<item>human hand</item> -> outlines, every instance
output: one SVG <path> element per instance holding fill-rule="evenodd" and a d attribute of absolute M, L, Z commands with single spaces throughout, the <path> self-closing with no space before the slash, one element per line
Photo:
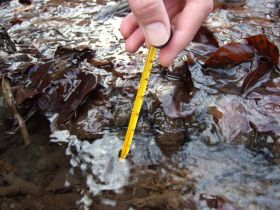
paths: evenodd
<path fill-rule="evenodd" d="M 212 10 L 213 6 L 213 0 L 129 0 L 129 4 L 131 8 L 132 12 L 124 18 L 120 29 L 121 33 L 125 39 L 125 47 L 128 52 L 136 52 L 142 44 L 146 41 L 147 44 L 151 44 L 157 47 L 167 44 L 167 45 L 160 49 L 159 58 L 161 65 L 166 67 L 170 65 L 175 58 L 191 41 L 200 27 L 202 23 Z M 171 35 L 171 27 L 172 29 L 173 35 L 170 41 L 168 42 Z"/>

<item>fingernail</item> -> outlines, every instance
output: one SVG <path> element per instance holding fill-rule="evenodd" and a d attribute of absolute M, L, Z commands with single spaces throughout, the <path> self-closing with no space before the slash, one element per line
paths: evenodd
<path fill-rule="evenodd" d="M 148 40 L 151 44 L 155 46 L 155 47 L 164 45 L 169 39 L 170 34 L 164 25 L 160 22 L 156 22 L 148 25 L 144 27 L 144 32 Z"/>

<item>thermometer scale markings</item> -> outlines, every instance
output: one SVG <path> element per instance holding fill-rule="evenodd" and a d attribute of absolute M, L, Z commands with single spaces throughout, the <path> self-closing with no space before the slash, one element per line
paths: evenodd
<path fill-rule="evenodd" d="M 143 72 L 141 78 L 140 83 L 135 100 L 134 105 L 130 119 L 125 139 L 122 149 L 120 157 L 120 159 L 125 159 L 129 152 L 134 134 L 141 108 L 143 101 L 145 95 L 146 89 L 150 75 L 152 69 L 153 61 L 155 57 L 156 53 L 156 48 L 152 46 L 149 49 L 146 59 L 146 60 Z"/>

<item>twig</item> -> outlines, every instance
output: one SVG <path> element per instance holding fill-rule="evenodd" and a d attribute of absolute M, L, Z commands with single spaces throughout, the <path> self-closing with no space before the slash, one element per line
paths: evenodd
<path fill-rule="evenodd" d="M 8 174 L 3 174 L 3 179 L 10 184 L 11 184 L 11 186 L 3 187 L 0 188 L 0 196 L 8 196 L 20 194 L 36 194 L 40 193 L 40 188 L 32 183 L 26 181 L 17 177 L 14 175 L 10 173 Z"/>
<path fill-rule="evenodd" d="M 3 95 L 5 99 L 7 104 L 12 111 L 16 120 L 17 120 L 19 126 L 21 130 L 22 135 L 24 140 L 25 145 L 29 145 L 31 142 L 31 141 L 27 128 L 23 119 L 17 110 L 15 104 L 14 100 L 10 83 L 3 75 L 2 78 L 2 89 Z"/>
<path fill-rule="evenodd" d="M 27 116 L 25 116 L 23 120 L 24 120 L 24 124 L 25 123 L 37 112 L 37 107 L 35 104 L 28 113 Z M 5 131 L 5 134 L 13 135 L 17 133 L 20 128 L 20 127 L 21 126 L 18 125 L 14 126 L 11 128 Z"/>

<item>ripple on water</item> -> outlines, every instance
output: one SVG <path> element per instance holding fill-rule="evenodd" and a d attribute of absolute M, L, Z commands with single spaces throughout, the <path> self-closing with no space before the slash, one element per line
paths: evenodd
<path fill-rule="evenodd" d="M 85 174 L 86 178 L 86 183 L 88 190 L 84 189 L 81 193 L 84 195 L 81 201 L 86 206 L 91 204 L 90 199 L 88 196 L 88 192 L 92 193 L 92 195 L 97 195 L 99 192 L 107 190 L 112 190 L 117 192 L 124 186 L 128 183 L 128 178 L 130 174 L 129 164 L 127 160 L 120 161 L 118 155 L 123 143 L 116 135 L 115 133 L 108 133 L 103 136 L 103 138 L 93 141 L 95 142 L 82 141 L 75 137 L 77 136 L 70 135 L 68 131 L 56 131 L 51 135 L 52 141 L 57 142 L 68 142 L 68 146 L 66 152 L 71 158 L 70 163 L 73 168 L 79 168 Z"/>
<path fill-rule="evenodd" d="M 112 190 L 118 193 L 122 193 L 121 189 L 131 183 L 130 176 L 132 175 L 130 171 L 134 168 L 142 168 L 142 174 L 146 173 L 144 166 L 154 165 L 160 168 L 173 167 L 177 165 L 177 170 L 188 170 L 188 180 L 194 180 L 194 186 L 195 198 L 199 201 L 199 196 L 203 193 L 211 195 L 216 195 L 225 198 L 227 202 L 231 203 L 245 210 L 248 206 L 255 209 L 278 209 L 280 206 L 280 167 L 269 162 L 260 154 L 250 151 L 242 145 L 219 144 L 210 147 L 202 141 L 200 136 L 186 144 L 175 154 L 171 157 L 172 163 L 164 156 L 156 145 L 153 136 L 141 136 L 137 135 L 133 142 L 131 154 L 127 161 L 119 161 L 118 153 L 122 146 L 123 141 L 117 137 L 117 133 L 108 133 L 102 138 L 91 143 L 87 141 L 82 141 L 66 132 L 60 132 L 52 135 L 52 139 L 59 138 L 63 142 L 68 141 L 67 153 L 71 158 L 70 162 L 73 168 L 79 168 L 86 176 L 86 183 L 89 191 L 92 195 L 96 195 L 108 190 Z M 84 188 L 81 202 L 86 206 L 91 204 L 91 198 Z M 173 172 L 168 172 L 170 177 Z M 202 205 L 197 200 L 198 206 Z M 159 176 L 167 176 L 165 173 Z M 190 183 L 186 182 L 186 187 Z"/>
<path fill-rule="evenodd" d="M 173 156 L 173 162 L 179 162 L 182 168 L 186 168 L 190 172 L 190 176 L 196 180 L 196 185 L 195 185 L 197 197 L 202 193 L 206 193 L 212 195 L 218 195 L 223 197 L 232 203 L 236 204 L 240 207 L 245 209 L 251 205 L 255 205 L 255 209 L 279 209 L 280 205 L 280 167 L 272 164 L 265 160 L 263 156 L 255 153 L 247 149 L 242 145 L 236 145 L 222 144 L 209 147 L 200 140 L 196 140 L 188 143 L 183 147 L 179 153 Z"/>

